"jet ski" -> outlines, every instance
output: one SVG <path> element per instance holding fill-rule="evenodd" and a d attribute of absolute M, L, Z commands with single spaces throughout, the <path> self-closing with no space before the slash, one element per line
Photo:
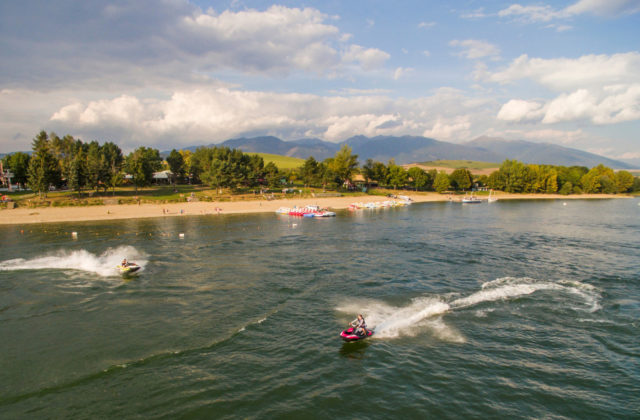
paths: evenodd
<path fill-rule="evenodd" d="M 121 274 L 131 274 L 136 272 L 142 268 L 142 267 L 138 265 L 135 263 L 127 263 L 126 267 L 121 265 L 116 266 L 119 270 Z"/>
<path fill-rule="evenodd" d="M 374 334 L 373 330 L 369 329 L 366 330 L 366 334 L 357 334 L 355 333 L 355 329 L 352 327 L 350 327 L 345 330 L 344 330 L 340 333 L 340 337 L 345 341 L 349 342 L 358 341 L 364 339 L 373 335 Z"/>

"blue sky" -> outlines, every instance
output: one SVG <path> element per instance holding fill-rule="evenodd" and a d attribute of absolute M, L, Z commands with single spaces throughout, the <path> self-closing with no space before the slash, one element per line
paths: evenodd
<path fill-rule="evenodd" d="M 576 0 L 556 2 L 464 1 L 457 2 L 352 0 L 299 2 L 171 0 L 103 1 L 10 1 L 0 2 L 0 153 L 29 149 L 32 137 L 41 129 L 89 140 L 114 141 L 127 151 L 141 144 L 162 149 L 218 142 L 238 136 L 276 135 L 286 140 L 312 136 L 337 142 L 354 135 L 421 135 L 459 144 L 483 136 L 554 143 L 621 159 L 640 160 L 640 0 Z"/>

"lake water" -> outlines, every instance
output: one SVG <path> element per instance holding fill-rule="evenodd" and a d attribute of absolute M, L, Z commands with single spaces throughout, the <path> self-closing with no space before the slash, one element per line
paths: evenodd
<path fill-rule="evenodd" d="M 0 417 L 9 418 L 356 418 L 637 418 L 640 412 L 640 208 L 636 199 L 588 201 L 518 201 L 487 204 L 428 203 L 387 210 L 342 212 L 332 219 L 303 219 L 271 214 L 159 218 L 121 221 L 0 227 Z M 376 331 L 373 338 L 357 343 L 342 343 L 338 333 L 360 311 Z M 140 275 L 124 280 L 114 268 L 125 257 L 145 265 Z"/>

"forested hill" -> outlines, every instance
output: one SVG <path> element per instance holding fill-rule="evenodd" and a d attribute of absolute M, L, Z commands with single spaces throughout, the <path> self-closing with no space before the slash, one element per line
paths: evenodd
<path fill-rule="evenodd" d="M 630 164 L 579 150 L 545 143 L 536 143 L 524 141 L 509 141 L 502 139 L 484 137 L 465 144 L 456 144 L 419 136 L 379 136 L 375 137 L 355 136 L 340 143 L 334 143 L 312 138 L 289 141 L 285 141 L 273 136 L 229 139 L 219 145 L 236 148 L 249 153 L 268 153 L 305 159 L 311 156 L 318 160 L 323 160 L 334 155 L 343 143 L 350 146 L 361 162 L 369 158 L 383 162 L 393 159 L 399 164 L 439 160 L 468 160 L 500 162 L 506 159 L 515 159 L 527 163 L 573 166 L 574 165 L 592 167 L 602 163 L 615 169 L 630 169 Z M 186 149 L 193 150 L 200 146 L 193 146 Z"/>

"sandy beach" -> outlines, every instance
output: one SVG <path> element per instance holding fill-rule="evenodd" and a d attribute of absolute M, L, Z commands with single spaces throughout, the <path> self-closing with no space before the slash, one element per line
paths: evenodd
<path fill-rule="evenodd" d="M 193 215 L 212 215 L 250 213 L 272 212 L 281 207 L 300 207 L 312 204 L 331 209 L 345 209 L 353 202 L 368 202 L 383 201 L 387 198 L 379 196 L 365 196 L 351 197 L 285 199 L 268 201 L 264 200 L 225 202 L 189 202 L 165 204 L 113 205 L 78 207 L 57 207 L 4 209 L 0 210 L 0 225 L 15 224 L 15 225 L 41 223 L 106 220 L 159 217 L 183 217 Z M 603 194 L 589 194 L 565 196 L 553 194 L 517 194 L 497 193 L 498 200 L 549 199 L 567 200 L 578 199 L 609 199 L 627 197 Z M 417 203 L 424 202 L 450 201 L 450 196 L 434 193 L 410 193 L 402 192 Z M 463 197 L 459 195 L 451 198 L 453 202 L 457 202 Z M 481 198 L 486 199 L 486 195 Z"/>

